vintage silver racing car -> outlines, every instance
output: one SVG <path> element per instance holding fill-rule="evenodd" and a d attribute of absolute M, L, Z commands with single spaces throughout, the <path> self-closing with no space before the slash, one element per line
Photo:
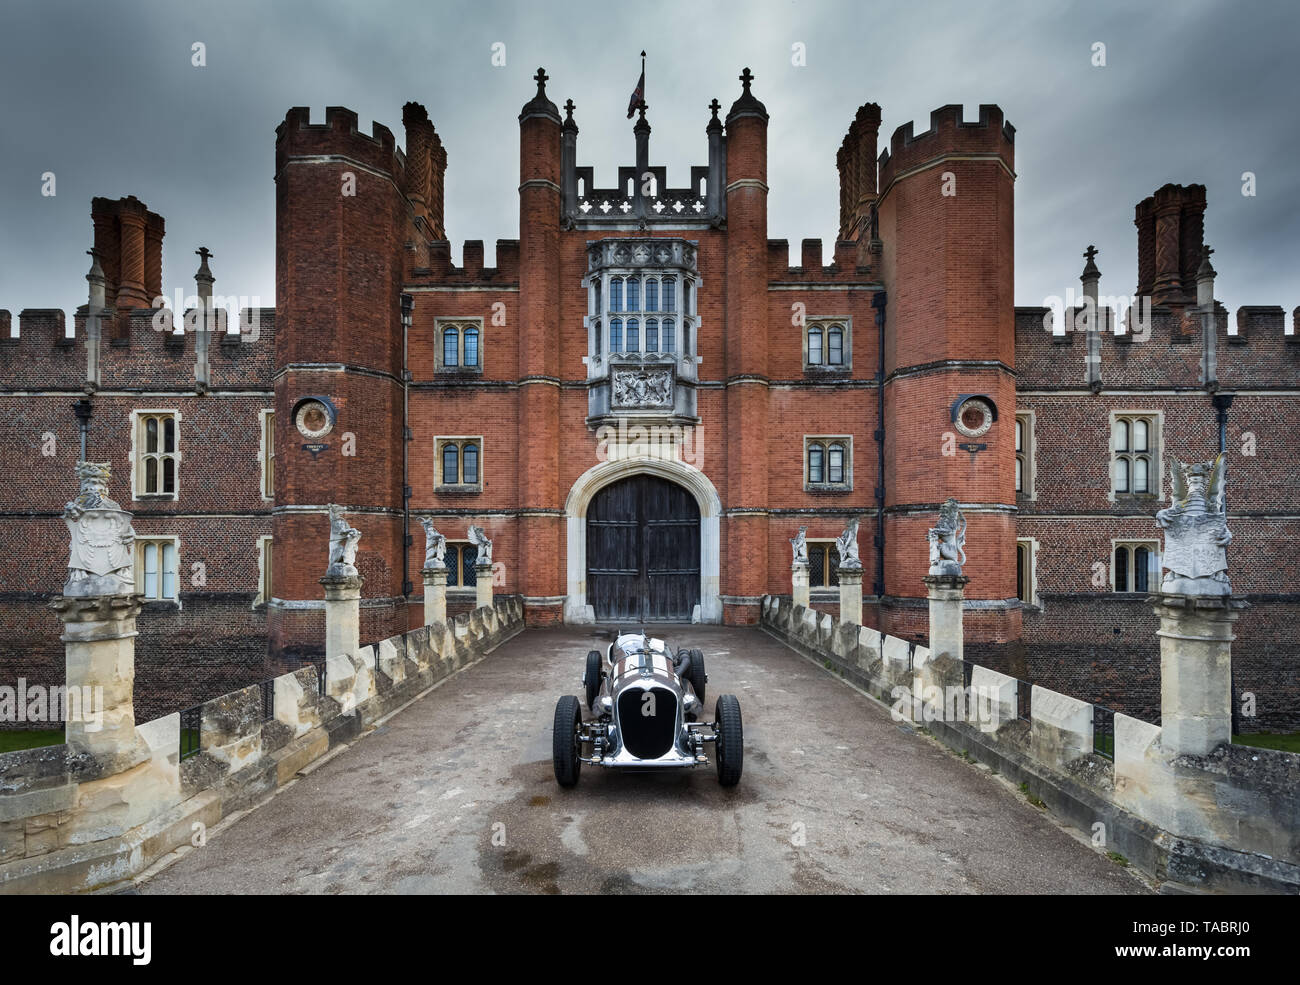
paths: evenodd
<path fill-rule="evenodd" d="M 590 650 L 582 680 L 590 719 L 585 722 L 578 698 L 569 694 L 559 699 L 554 717 L 553 754 L 555 776 L 560 786 L 571 787 L 577 783 L 582 764 L 643 769 L 703 766 L 710 762 L 705 746 L 712 742 L 720 785 L 733 787 L 740 779 L 743 762 L 743 728 L 739 703 L 735 695 L 723 694 L 716 701 L 714 722 L 697 721 L 703 710 L 707 678 L 703 654 L 697 649 L 672 650 L 665 641 L 642 634 L 618 634 L 605 652 Z"/>

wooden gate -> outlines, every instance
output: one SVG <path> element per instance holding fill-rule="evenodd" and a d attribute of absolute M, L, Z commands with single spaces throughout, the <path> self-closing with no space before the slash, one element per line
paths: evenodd
<path fill-rule="evenodd" d="M 700 598 L 700 517 L 698 505 L 688 490 L 658 476 L 633 476 L 603 488 L 593 498 L 587 511 L 587 596 L 598 620 L 616 622 L 689 621 Z"/>

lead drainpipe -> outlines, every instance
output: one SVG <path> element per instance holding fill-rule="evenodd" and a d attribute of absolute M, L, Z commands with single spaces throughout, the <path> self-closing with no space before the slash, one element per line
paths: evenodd
<path fill-rule="evenodd" d="M 411 543 L 410 524 L 410 503 L 412 492 L 409 482 L 409 445 L 411 438 L 409 423 L 409 391 L 410 373 L 408 367 L 408 341 L 412 318 L 413 296 L 403 292 L 400 297 L 403 340 L 402 356 L 403 412 L 402 424 L 403 504 L 403 573 L 402 590 L 405 603 L 413 592 L 413 583 L 410 578 L 409 557 Z M 407 613 L 403 611 L 403 620 L 407 619 Z"/>
<path fill-rule="evenodd" d="M 887 296 L 884 290 L 874 293 L 872 300 L 878 331 L 878 346 L 879 354 L 876 378 L 878 397 L 878 421 L 874 436 L 878 450 L 878 479 L 875 491 L 877 515 L 875 543 L 877 560 L 876 569 L 877 575 L 873 589 L 878 601 L 884 598 L 885 586 L 884 579 L 885 549 L 884 512 L 885 496 L 885 397 L 883 388 L 885 380 L 885 329 Z"/>

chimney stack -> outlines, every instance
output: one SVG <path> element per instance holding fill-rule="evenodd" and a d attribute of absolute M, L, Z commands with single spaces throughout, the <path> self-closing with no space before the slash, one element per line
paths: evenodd
<path fill-rule="evenodd" d="M 877 197 L 877 145 L 881 114 L 879 104 L 867 103 L 859 108 L 837 155 L 837 162 L 840 178 L 840 201 L 841 207 L 839 239 L 843 241 L 861 241 L 869 238 L 868 221 L 872 207 Z"/>
<path fill-rule="evenodd" d="M 431 240 L 445 240 L 444 217 L 444 179 L 447 160 L 446 153 L 424 106 L 415 102 L 407 102 L 403 108 L 403 123 L 406 133 L 406 160 L 407 192 L 417 216 L 423 224 L 426 236 Z"/>
<path fill-rule="evenodd" d="M 150 210 L 133 195 L 116 200 L 97 197 L 92 200 L 92 220 L 94 228 L 94 250 L 99 260 L 104 281 L 105 306 L 116 312 L 112 337 L 127 337 L 129 333 L 128 313 L 132 308 L 152 308 L 153 299 L 162 295 L 162 243 L 165 233 L 165 219 Z"/>
<path fill-rule="evenodd" d="M 1196 276 L 1202 253 L 1206 190 L 1204 185 L 1187 185 L 1167 184 L 1137 205 L 1134 224 L 1138 227 L 1138 283 L 1136 292 L 1139 297 L 1151 296 L 1153 305 L 1181 307 L 1191 304 L 1197 293 Z"/>

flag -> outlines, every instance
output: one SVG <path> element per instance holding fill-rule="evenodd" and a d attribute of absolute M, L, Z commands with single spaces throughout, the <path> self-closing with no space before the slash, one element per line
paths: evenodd
<path fill-rule="evenodd" d="M 631 119 L 634 115 L 640 103 L 644 97 L 645 72 L 643 67 L 639 80 L 631 95 L 626 118 Z"/>

